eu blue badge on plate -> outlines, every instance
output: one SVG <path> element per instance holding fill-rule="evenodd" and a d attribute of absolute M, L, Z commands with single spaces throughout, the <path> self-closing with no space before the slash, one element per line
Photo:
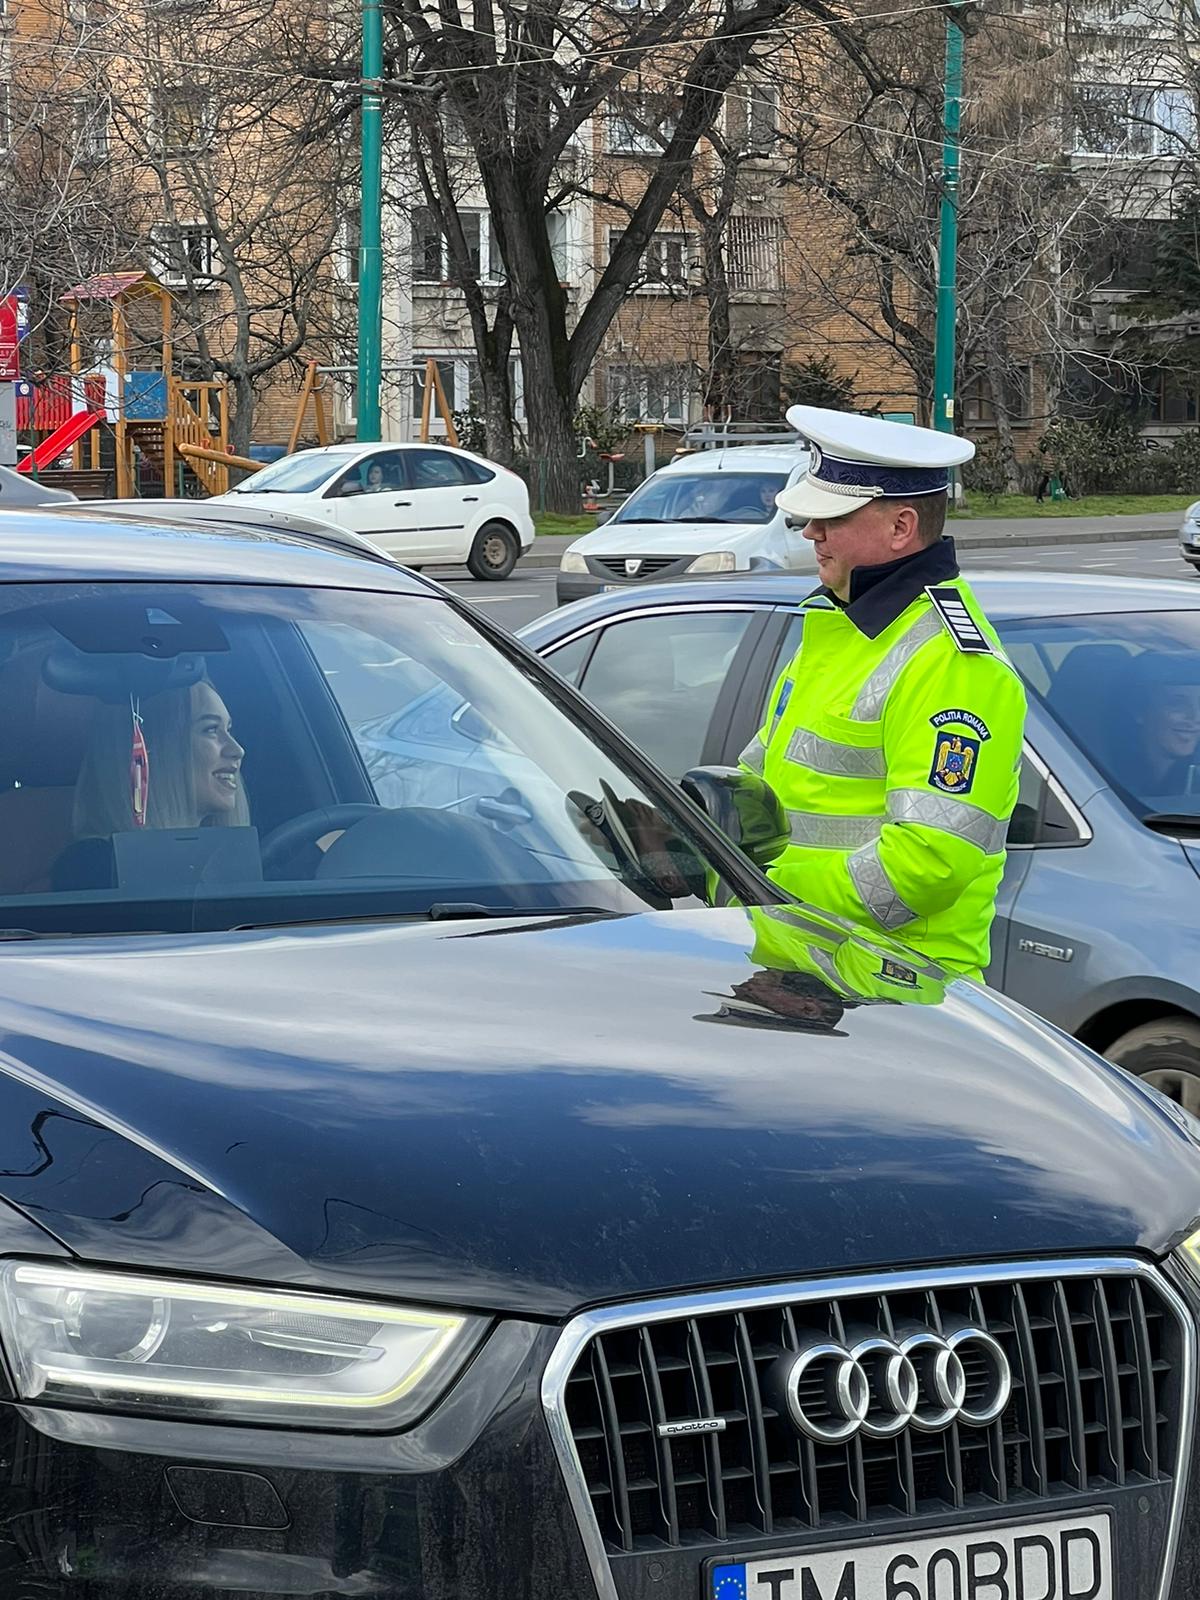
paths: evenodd
<path fill-rule="evenodd" d="M 711 1574 L 712 1583 L 711 1600 L 747 1600 L 746 1569 L 745 1564 L 727 1564 L 713 1567 Z"/>

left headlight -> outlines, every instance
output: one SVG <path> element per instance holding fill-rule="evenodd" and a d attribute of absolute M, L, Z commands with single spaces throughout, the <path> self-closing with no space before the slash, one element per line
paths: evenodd
<path fill-rule="evenodd" d="M 703 554 L 690 563 L 687 570 L 693 573 L 720 573 L 736 571 L 736 557 L 733 551 L 720 551 Z"/>
<path fill-rule="evenodd" d="M 404 1427 L 428 1407 L 454 1376 L 486 1327 L 482 1318 L 391 1305 L 10 1260 L 0 1268 L 0 1340 L 8 1357 L 19 1399 L 215 1421 L 239 1421 L 360 1430 Z"/>

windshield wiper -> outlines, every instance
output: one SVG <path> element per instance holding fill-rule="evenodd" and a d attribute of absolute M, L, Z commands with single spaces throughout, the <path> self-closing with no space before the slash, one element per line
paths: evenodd
<path fill-rule="evenodd" d="M 237 932 L 369 923 L 385 923 L 538 917 L 546 918 L 583 916 L 618 917 L 627 914 L 611 908 L 584 905 L 519 907 L 492 906 L 471 902 L 435 902 L 424 910 L 390 913 L 358 913 L 282 921 L 238 924 L 231 931 Z"/>
<path fill-rule="evenodd" d="M 611 521 L 623 524 L 664 525 L 675 519 L 668 519 L 653 517 L 629 516 L 616 516 Z"/>
<path fill-rule="evenodd" d="M 1200 814 L 1166 813 L 1148 813 L 1140 819 L 1145 826 L 1155 831 L 1167 834 L 1172 834 L 1181 832 L 1200 833 Z"/>

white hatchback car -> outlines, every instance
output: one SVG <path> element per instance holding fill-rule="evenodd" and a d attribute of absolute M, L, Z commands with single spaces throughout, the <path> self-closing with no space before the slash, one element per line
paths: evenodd
<path fill-rule="evenodd" d="M 413 444 L 329 446 L 298 452 L 261 469 L 218 500 L 244 507 L 276 508 L 327 519 L 364 538 L 408 567 L 465 563 L 476 579 L 507 579 L 520 555 L 533 544 L 534 530 L 526 484 L 511 470 L 449 445 Z"/>
<path fill-rule="evenodd" d="M 810 458 L 807 448 L 790 430 L 776 445 L 739 444 L 702 449 L 676 458 L 644 481 L 604 524 L 571 543 L 562 558 L 556 590 L 560 604 L 611 588 L 677 576 L 771 570 L 817 571 L 813 547 L 775 505 L 776 494 L 806 473 Z"/>

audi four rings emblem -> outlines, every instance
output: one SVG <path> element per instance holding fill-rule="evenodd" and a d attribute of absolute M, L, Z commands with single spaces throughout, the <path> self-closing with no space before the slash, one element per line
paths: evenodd
<path fill-rule="evenodd" d="M 923 1329 L 891 1338 L 875 1333 L 847 1343 L 816 1337 L 797 1353 L 783 1357 L 776 1370 L 788 1415 L 800 1431 L 818 1444 L 840 1444 L 859 1434 L 878 1440 L 893 1437 L 908 1427 L 929 1433 L 958 1422 L 981 1427 L 999 1418 L 1011 1395 L 1012 1376 L 1004 1350 L 991 1335 L 973 1326 L 942 1334 Z"/>

